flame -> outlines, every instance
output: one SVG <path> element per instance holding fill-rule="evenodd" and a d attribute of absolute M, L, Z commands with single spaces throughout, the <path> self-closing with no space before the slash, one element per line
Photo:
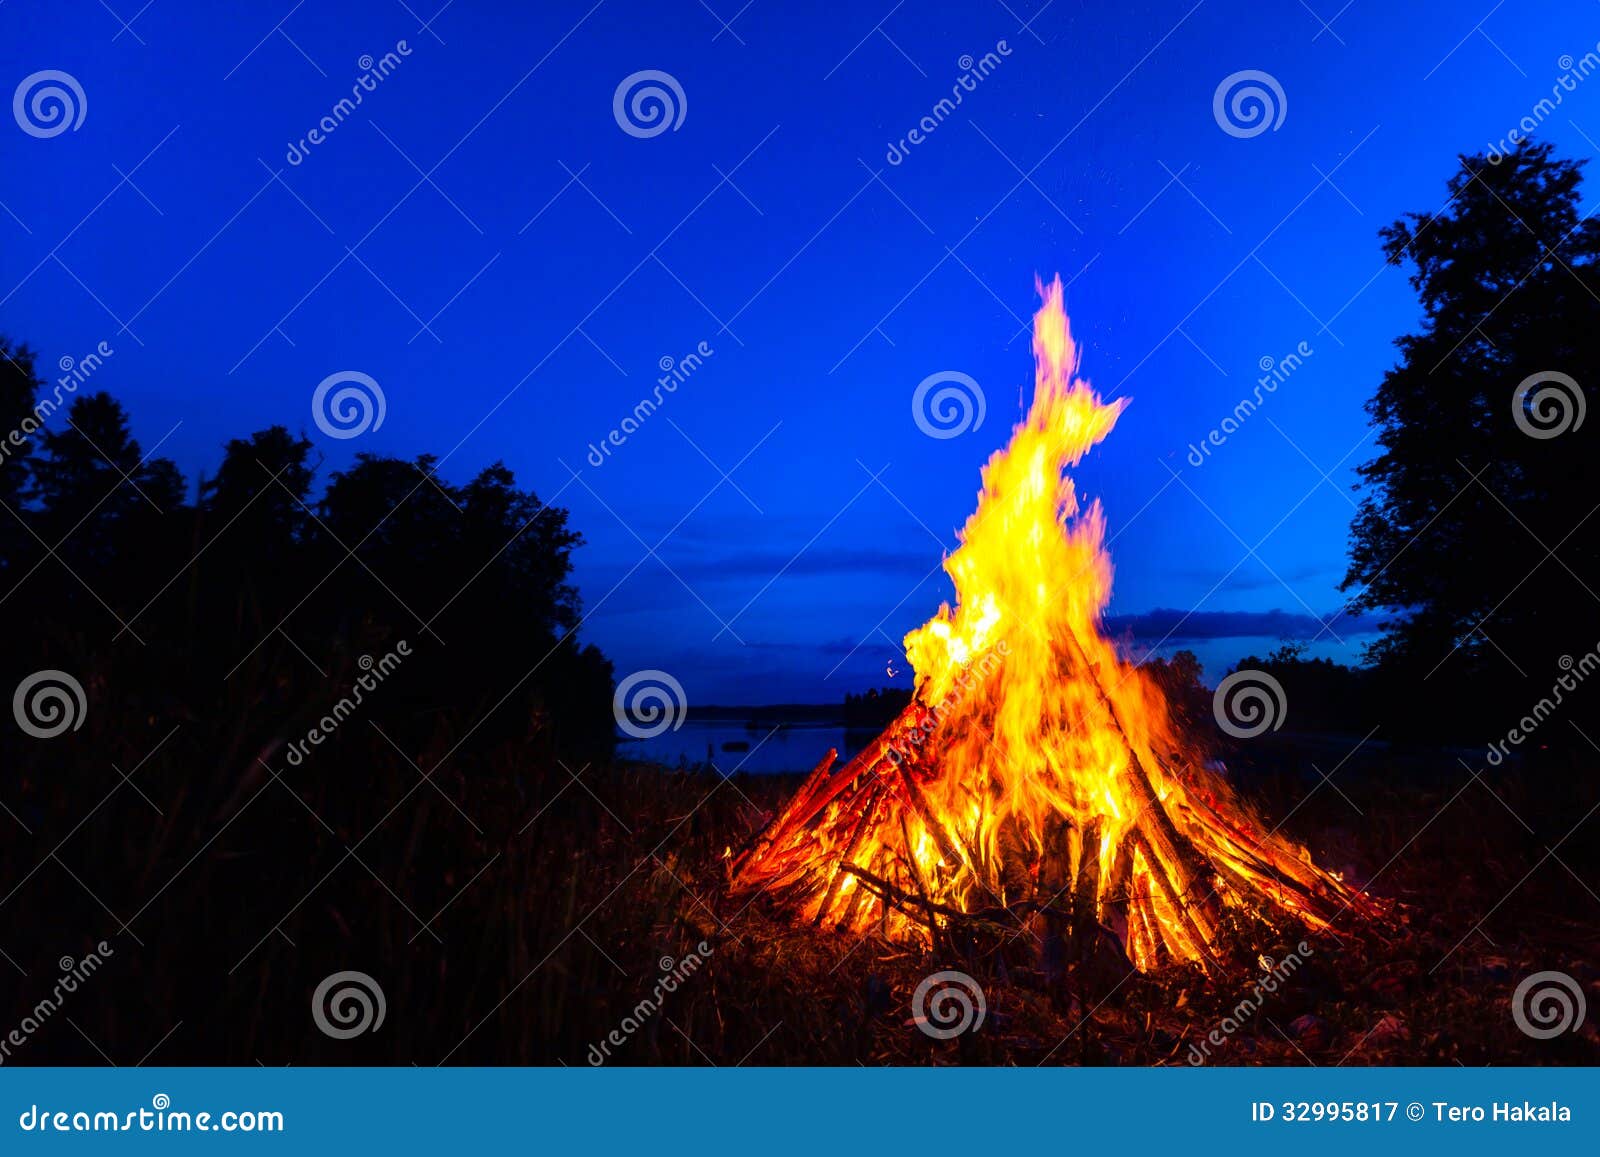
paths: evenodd
<path fill-rule="evenodd" d="M 1156 681 L 1120 656 L 1100 629 L 1114 576 L 1099 502 L 1082 503 L 1068 471 L 1112 431 L 1128 401 L 1106 401 L 1082 378 L 1059 279 L 1044 288 L 1034 323 L 1035 386 L 1030 410 L 984 467 L 977 506 L 945 564 L 957 597 L 904 639 L 917 687 L 912 708 L 842 772 L 828 758 L 735 868 L 738 885 L 786 894 L 814 921 L 861 933 L 876 926 L 893 936 L 925 936 L 954 918 L 1006 912 L 1032 926 L 1068 919 L 1075 938 L 1108 928 L 1140 969 L 1179 959 L 1212 967 L 1226 950 L 1230 931 L 1246 919 L 1317 927 L 1363 899 L 1311 863 L 1309 854 L 1266 828 L 1203 761 L 1200 750 L 1176 722 Z"/>

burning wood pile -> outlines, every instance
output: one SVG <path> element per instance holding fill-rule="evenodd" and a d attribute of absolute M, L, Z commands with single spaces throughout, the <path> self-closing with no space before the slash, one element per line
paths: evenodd
<path fill-rule="evenodd" d="M 1036 387 L 1030 411 L 984 468 L 978 503 L 946 565 L 958 598 L 904 640 L 916 674 L 916 697 L 875 742 L 841 769 L 830 751 L 792 799 L 731 863 L 735 891 L 765 893 L 818 926 L 934 943 L 952 930 L 1033 930 L 1065 936 L 1080 947 L 1109 933 L 1141 971 L 1180 961 L 1219 971 L 1251 943 L 1293 930 L 1321 928 L 1346 911 L 1372 912 L 1369 900 L 1314 864 L 1308 852 L 1259 821 L 1183 732 L 1149 673 L 1121 658 L 1099 628 L 1113 578 L 1099 502 L 1082 506 L 1067 471 L 1110 432 L 1127 401 L 1105 402 L 1082 380 L 1058 281 L 1046 289 L 1035 322 Z"/>

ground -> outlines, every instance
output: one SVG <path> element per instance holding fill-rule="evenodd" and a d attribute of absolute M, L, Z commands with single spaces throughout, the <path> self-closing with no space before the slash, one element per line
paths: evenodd
<path fill-rule="evenodd" d="M 1248 795 L 1326 865 L 1369 887 L 1391 907 L 1389 919 L 1321 935 L 1276 993 L 1240 1013 L 1259 971 L 1209 980 L 1187 969 L 1144 975 L 1080 966 L 1024 939 L 1004 950 L 943 945 L 938 953 L 810 928 L 762 899 L 729 895 L 725 851 L 741 843 L 794 788 L 798 779 L 672 772 L 646 765 L 575 766 L 535 754 L 519 736 L 438 764 L 453 735 L 353 734 L 321 764 L 216 782 L 176 739 L 136 772 L 141 795 L 106 778 L 21 775 L 11 809 L 29 831 L 0 850 L 9 895 L 4 951 L 20 973 L 0 1011 L 19 1024 L 50 990 L 63 954 L 79 960 L 102 937 L 115 952 L 5 1063 L 300 1064 L 1162 1064 L 1600 1064 L 1600 897 L 1595 896 L 1597 786 L 1582 760 L 1474 774 L 1451 753 L 1297 737 L 1239 754 L 1229 762 Z M 1543 1040 L 1522 1033 L 1512 1015 L 1511 994 L 1524 976 L 1555 969 L 1582 985 L 1590 1012 L 1578 1031 Z M 384 991 L 382 1027 L 346 1040 L 318 1031 L 309 1004 L 318 983 L 341 969 L 367 972 Z M 983 1025 L 946 1041 L 924 1034 L 911 1017 L 913 991 L 939 970 L 965 971 L 983 989 Z M 150 736 L 125 735 L 129 751 L 150 751 Z"/>

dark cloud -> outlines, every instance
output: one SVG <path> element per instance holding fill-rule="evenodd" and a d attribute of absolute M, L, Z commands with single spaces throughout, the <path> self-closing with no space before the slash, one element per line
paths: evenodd
<path fill-rule="evenodd" d="M 1157 608 L 1145 613 L 1109 616 L 1104 623 L 1107 633 L 1114 638 L 1133 637 L 1136 641 L 1152 643 L 1165 639 L 1168 643 L 1229 638 L 1264 638 L 1311 639 L 1321 634 L 1325 640 L 1334 632 L 1342 638 L 1377 633 L 1382 621 L 1378 616 L 1334 613 L 1324 617 L 1331 630 L 1323 631 L 1323 624 L 1310 614 L 1286 612 L 1280 609 L 1265 611 L 1203 611 L 1189 612 L 1165 608 Z"/>

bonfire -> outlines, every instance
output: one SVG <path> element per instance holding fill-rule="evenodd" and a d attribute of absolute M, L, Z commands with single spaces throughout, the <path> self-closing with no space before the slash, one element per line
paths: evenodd
<path fill-rule="evenodd" d="M 1127 400 L 1105 401 L 1082 379 L 1058 280 L 1046 289 L 1034 323 L 1035 389 L 1030 410 L 984 467 L 978 502 L 945 566 L 957 598 L 904 639 L 917 688 L 910 704 L 878 739 L 842 768 L 831 750 L 797 792 L 731 864 L 735 891 L 765 893 L 813 925 L 933 944 L 953 928 L 1052 931 L 1081 946 L 1110 939 L 1141 971 L 1186 961 L 1213 972 L 1244 958 L 1249 946 L 1324 928 L 1348 911 L 1370 915 L 1371 903 L 1254 814 L 1181 726 L 1151 674 L 1119 653 L 1101 630 L 1113 578 L 1099 501 L 1083 504 L 1067 471 L 1111 432 Z"/>

